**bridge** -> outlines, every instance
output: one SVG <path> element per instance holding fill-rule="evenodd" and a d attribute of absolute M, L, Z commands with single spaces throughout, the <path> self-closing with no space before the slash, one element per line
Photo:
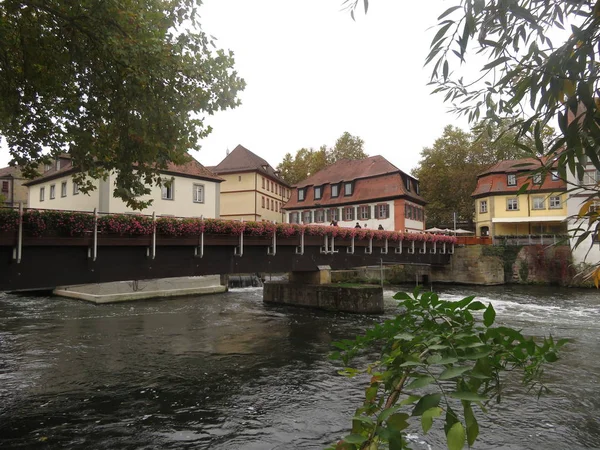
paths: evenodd
<path fill-rule="evenodd" d="M 211 219 L 182 219 L 139 216 L 109 215 L 22 210 L 9 212 L 0 211 L 0 291 L 40 289 L 48 289 L 66 285 L 176 277 L 240 273 L 312 272 L 319 270 L 319 266 L 329 266 L 334 270 L 382 263 L 441 265 L 449 264 L 455 241 L 447 236 L 435 238 L 429 236 L 326 227 L 248 222 L 244 223 Z"/>

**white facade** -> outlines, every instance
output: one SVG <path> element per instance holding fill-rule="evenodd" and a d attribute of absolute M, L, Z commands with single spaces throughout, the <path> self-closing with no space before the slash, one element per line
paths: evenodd
<path fill-rule="evenodd" d="M 70 175 L 41 182 L 29 186 L 30 208 L 81 211 L 91 212 L 96 208 L 98 212 L 107 213 L 137 213 L 150 215 L 154 212 L 159 216 L 192 217 L 218 218 L 220 213 L 220 183 L 215 181 L 202 179 L 190 176 L 164 175 L 172 180 L 170 187 L 164 191 L 160 186 L 151 186 L 151 195 L 140 197 L 140 200 L 153 200 L 152 205 L 145 210 L 137 211 L 130 208 L 119 198 L 113 197 L 114 184 L 116 176 L 112 174 L 105 180 L 94 180 L 96 189 L 88 194 L 78 192 Z"/>
<path fill-rule="evenodd" d="M 297 223 L 319 225 L 330 225 L 331 217 L 327 211 L 333 209 L 338 209 L 338 226 L 350 228 L 354 228 L 357 222 L 360 224 L 361 228 L 378 229 L 380 225 L 387 231 L 394 231 L 394 216 L 395 214 L 394 201 L 386 201 L 382 202 L 362 203 L 358 205 L 332 206 L 324 206 L 321 208 L 310 208 L 286 212 L 287 223 Z M 383 204 L 387 205 L 388 211 L 385 218 L 378 218 L 377 209 Z M 349 207 L 354 208 L 353 219 L 348 220 L 344 215 L 345 208 Z M 366 218 L 361 213 L 361 206 L 368 206 L 370 210 L 369 213 L 370 218 Z M 317 211 L 323 211 L 324 216 L 322 222 L 318 216 Z M 298 214 L 299 221 L 295 220 L 294 214 Z M 310 221 L 306 221 L 308 214 L 310 210 Z M 423 224 L 419 222 L 421 229 Z"/>
<path fill-rule="evenodd" d="M 594 192 L 593 185 L 600 181 L 600 175 L 596 169 L 592 164 L 587 164 L 583 180 L 578 180 L 576 174 L 568 173 L 567 180 L 569 186 L 581 186 L 578 188 L 570 188 L 567 203 L 568 225 L 568 229 L 573 260 L 574 264 L 597 264 L 600 260 L 600 241 L 595 237 L 595 233 L 590 233 L 585 240 L 576 246 L 577 238 L 584 232 L 588 230 L 588 218 L 579 219 L 578 214 L 582 206 L 588 199 L 588 195 Z M 595 223 L 590 230 L 595 229 Z"/>

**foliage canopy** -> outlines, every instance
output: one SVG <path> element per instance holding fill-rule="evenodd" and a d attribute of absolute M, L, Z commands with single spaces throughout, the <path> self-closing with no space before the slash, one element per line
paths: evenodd
<path fill-rule="evenodd" d="M 351 135 L 349 132 L 344 132 L 336 141 L 335 145 L 329 149 L 325 144 L 317 150 L 303 148 L 297 151 L 295 157 L 288 153 L 285 155 L 283 161 L 276 167 L 282 177 L 288 183 L 293 185 L 305 179 L 311 175 L 342 159 L 360 160 L 369 157 L 364 151 L 364 142 L 360 137 Z"/>
<path fill-rule="evenodd" d="M 6 140 L 13 162 L 21 166 L 26 176 L 33 177 L 40 162 L 47 162 L 67 151 L 81 172 L 74 177 L 83 192 L 93 189 L 90 177 L 100 178 L 115 170 L 117 174 L 114 194 L 136 209 L 148 204 L 135 198 L 150 192 L 149 185 L 161 182 L 157 170 L 166 168 L 169 162 L 182 163 L 187 160 L 187 151 L 197 147 L 198 141 L 211 131 L 204 123 L 204 115 L 239 104 L 236 95 L 245 85 L 233 69 L 233 54 L 211 48 L 213 43 L 200 29 L 197 10 L 201 0 L 83 0 L 75 2 L 63 0 L 4 0 L 0 6 L 0 135 Z"/>

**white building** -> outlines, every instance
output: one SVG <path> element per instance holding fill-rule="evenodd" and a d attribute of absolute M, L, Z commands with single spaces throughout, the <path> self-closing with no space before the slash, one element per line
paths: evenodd
<path fill-rule="evenodd" d="M 341 160 L 311 176 L 294 186 L 291 197 L 284 207 L 287 213 L 288 223 L 318 224 L 329 225 L 334 219 L 340 227 L 355 227 L 357 223 L 363 228 L 408 232 L 419 232 L 424 230 L 425 218 L 425 200 L 420 196 L 418 180 L 400 170 L 380 155 L 358 160 Z"/>
<path fill-rule="evenodd" d="M 569 189 L 569 196 L 567 202 L 568 225 L 573 261 L 576 264 L 586 263 L 587 264 L 597 264 L 600 260 L 600 241 L 598 235 L 594 232 L 590 233 L 585 240 L 576 246 L 577 241 L 582 234 L 588 231 L 589 217 L 579 218 L 578 215 L 582 207 L 589 198 L 589 195 L 597 192 L 597 183 L 600 182 L 600 172 L 594 167 L 592 163 L 588 162 L 585 167 L 583 178 L 579 179 L 577 175 L 573 174 L 568 171 L 567 182 Z M 600 210 L 600 204 L 596 202 L 590 206 L 590 212 Z M 596 224 L 593 224 L 589 230 L 594 231 Z"/>
<path fill-rule="evenodd" d="M 151 195 L 140 197 L 141 200 L 153 200 L 150 207 L 141 211 L 135 211 L 130 208 L 120 199 L 113 196 L 116 175 L 112 174 L 105 180 L 94 180 L 96 189 L 88 194 L 81 193 L 71 176 L 78 171 L 68 158 L 62 158 L 40 177 L 27 183 L 29 191 L 29 207 L 33 208 L 80 211 L 97 211 L 103 213 L 133 213 L 150 214 L 155 213 L 162 216 L 218 218 L 220 213 L 220 184 L 223 180 L 190 156 L 191 160 L 183 165 L 170 164 L 167 170 L 161 171 L 161 176 L 171 180 L 168 186 L 151 186 Z"/>

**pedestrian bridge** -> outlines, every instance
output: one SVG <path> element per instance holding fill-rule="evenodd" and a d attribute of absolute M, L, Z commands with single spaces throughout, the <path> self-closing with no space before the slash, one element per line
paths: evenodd
<path fill-rule="evenodd" d="M 419 234 L 405 234 L 372 230 L 250 222 L 223 221 L 216 219 L 183 219 L 125 215 L 105 215 L 93 213 L 29 210 L 23 211 L 0 209 L 0 291 L 39 289 L 49 289 L 65 285 L 131 280 L 238 273 L 254 273 L 309 272 L 319 270 L 319 266 L 328 266 L 333 270 L 380 264 L 414 264 L 440 266 L 448 264 L 454 249 L 454 237 Z"/>

